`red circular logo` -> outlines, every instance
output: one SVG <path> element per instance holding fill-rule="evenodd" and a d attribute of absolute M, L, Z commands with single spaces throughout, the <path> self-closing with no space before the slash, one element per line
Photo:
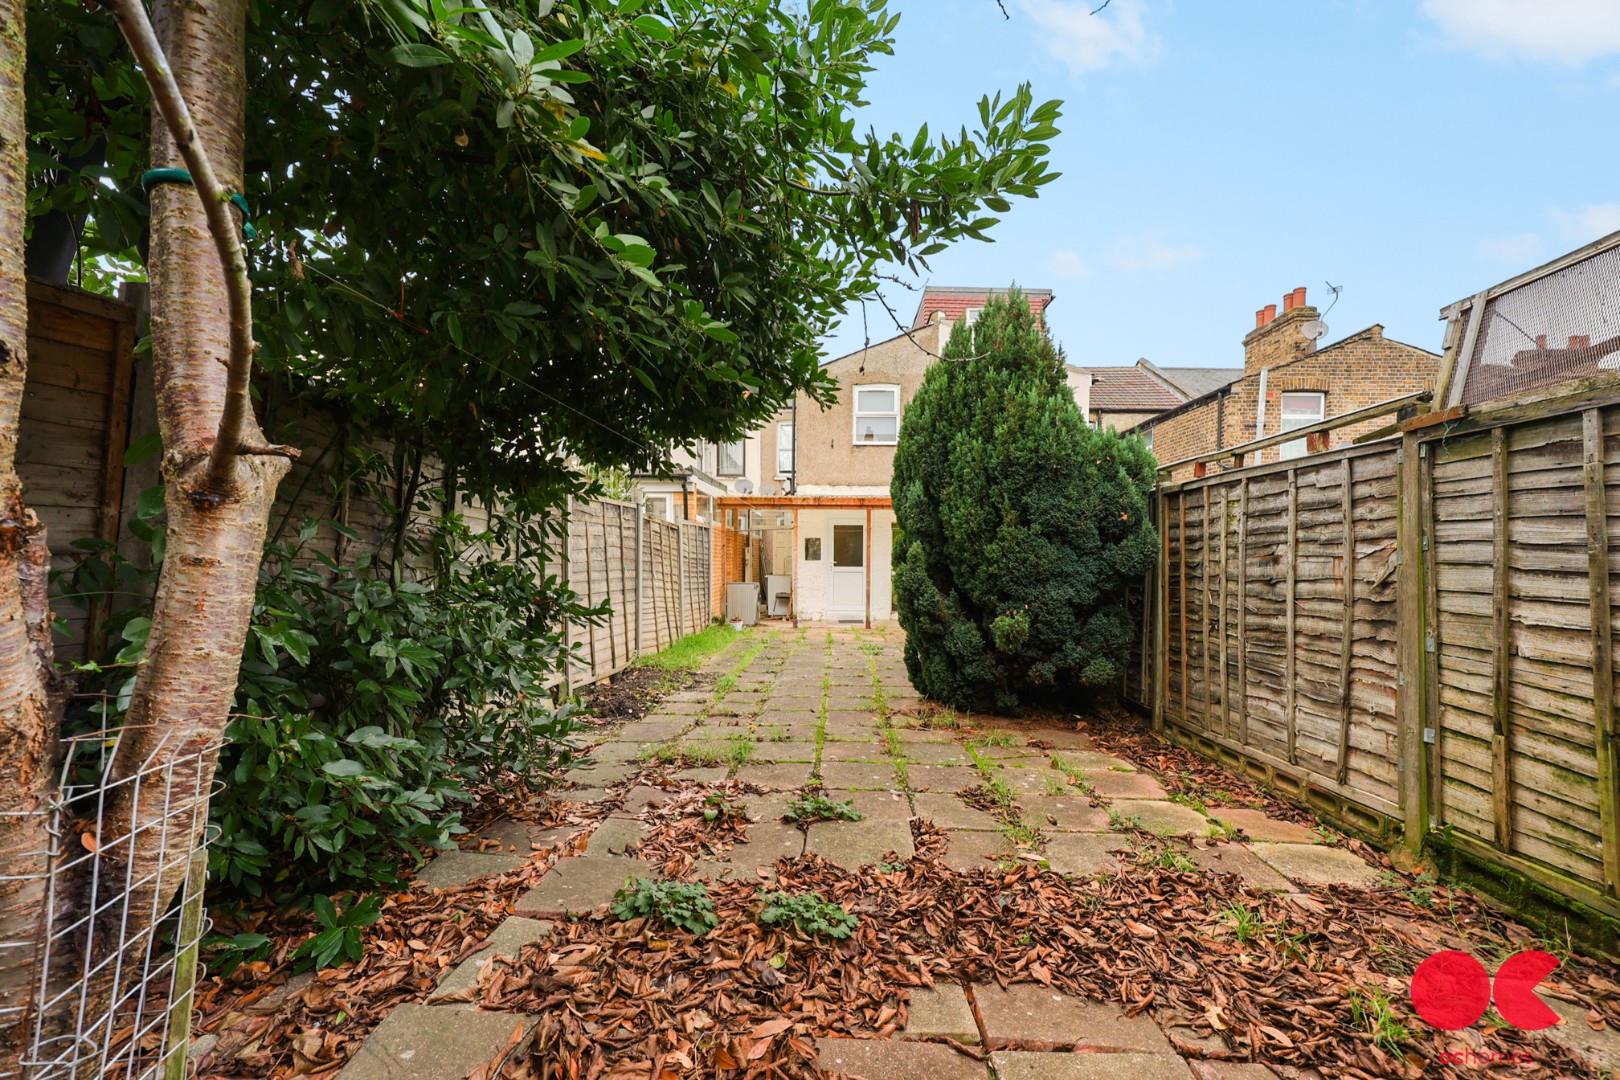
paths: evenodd
<path fill-rule="evenodd" d="M 1411 995 L 1413 1007 L 1422 1019 L 1434 1028 L 1451 1031 L 1470 1027 L 1482 1017 L 1491 1003 L 1492 992 L 1490 975 L 1476 959 L 1461 951 L 1447 950 L 1434 953 L 1419 965 L 1412 978 Z"/>

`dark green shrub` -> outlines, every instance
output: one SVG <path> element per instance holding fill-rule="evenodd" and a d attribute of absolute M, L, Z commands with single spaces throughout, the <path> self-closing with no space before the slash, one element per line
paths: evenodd
<path fill-rule="evenodd" d="M 657 881 L 641 877 L 629 881 L 616 893 L 612 907 L 613 915 L 622 920 L 644 918 L 659 921 L 699 936 L 705 935 L 719 923 L 716 912 L 705 885 L 701 882 Z"/>
<path fill-rule="evenodd" d="M 251 895 L 295 896 L 310 891 L 393 881 L 426 848 L 452 846 L 469 783 L 499 779 L 537 781 L 566 754 L 576 708 L 554 705 L 543 683 L 561 660 L 558 618 L 572 597 L 526 564 L 484 558 L 487 541 L 454 516 L 431 530 L 416 555 L 433 569 L 418 580 L 398 580 L 366 554 L 341 565 L 309 549 L 313 526 L 267 552 L 241 671 L 236 710 L 218 773 L 224 782 L 210 809 L 221 835 L 211 848 L 214 878 Z"/>
<path fill-rule="evenodd" d="M 1022 701 L 1070 686 L 1103 686 L 1116 680 L 1126 661 L 1135 624 L 1123 601 L 1127 585 L 1138 583 L 1153 563 L 1157 540 L 1148 518 L 1148 496 L 1154 480 L 1154 462 L 1140 439 L 1090 429 L 1072 399 L 1062 358 L 1020 293 L 989 302 L 973 327 L 959 324 L 907 410 L 896 453 L 891 491 L 897 520 L 894 584 L 899 618 L 907 633 L 905 658 L 912 681 L 924 695 L 958 708 L 1012 710 Z"/>

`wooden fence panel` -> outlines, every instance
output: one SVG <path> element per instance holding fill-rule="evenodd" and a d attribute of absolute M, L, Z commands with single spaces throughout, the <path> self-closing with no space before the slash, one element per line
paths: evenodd
<path fill-rule="evenodd" d="M 1371 814 L 1364 821 L 1399 818 L 1396 598 L 1397 444 L 1387 442 L 1335 451 L 1287 463 L 1228 473 L 1163 488 L 1164 566 L 1159 595 L 1166 608 L 1163 627 L 1163 718 L 1176 729 L 1302 792 L 1309 789 Z"/>

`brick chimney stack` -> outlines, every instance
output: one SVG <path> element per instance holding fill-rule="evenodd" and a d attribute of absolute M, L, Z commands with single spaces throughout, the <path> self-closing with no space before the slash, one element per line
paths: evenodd
<path fill-rule="evenodd" d="M 1302 286 L 1284 294 L 1281 314 L 1275 304 L 1269 304 L 1256 312 L 1256 326 L 1244 337 L 1245 374 L 1254 374 L 1263 369 L 1277 366 L 1314 351 L 1316 342 L 1302 333 L 1302 326 L 1318 317 L 1317 310 L 1306 303 L 1306 289 Z"/>

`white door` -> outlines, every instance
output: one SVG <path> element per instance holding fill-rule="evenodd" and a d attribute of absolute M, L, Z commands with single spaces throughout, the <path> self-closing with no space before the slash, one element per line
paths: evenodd
<path fill-rule="evenodd" d="M 864 620 L 865 610 L 866 577 L 864 524 L 860 522 L 845 523 L 833 522 L 832 527 L 832 549 L 829 617 L 839 621 Z"/>

